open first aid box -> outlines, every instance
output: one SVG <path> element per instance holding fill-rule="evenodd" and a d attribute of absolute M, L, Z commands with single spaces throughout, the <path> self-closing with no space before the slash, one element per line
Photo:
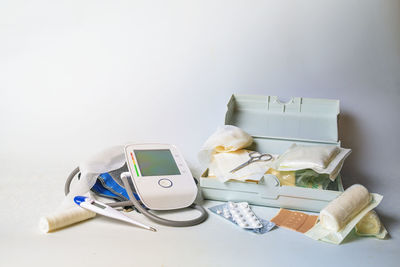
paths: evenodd
<path fill-rule="evenodd" d="M 237 126 L 252 135 L 254 142 L 248 149 L 260 152 L 280 155 L 288 149 L 294 143 L 301 145 L 324 145 L 341 146 L 338 137 L 338 130 L 339 100 L 304 98 L 296 97 L 285 103 L 281 102 L 276 96 L 232 95 L 227 107 L 225 119 L 225 124 Z M 330 185 L 327 190 L 290 186 L 281 186 L 273 175 L 267 173 L 258 184 L 231 180 L 224 183 L 213 177 L 208 177 L 208 168 L 199 179 L 204 199 L 239 202 L 244 201 L 254 205 L 277 207 L 318 212 L 344 191 L 340 175 Z"/>

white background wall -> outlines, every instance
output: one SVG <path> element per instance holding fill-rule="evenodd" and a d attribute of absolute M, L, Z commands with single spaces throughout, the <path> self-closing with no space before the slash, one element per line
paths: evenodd
<path fill-rule="evenodd" d="M 175 143 L 183 150 L 188 161 L 194 168 L 197 164 L 196 153 L 204 141 L 223 121 L 227 101 L 232 93 L 278 95 L 285 99 L 296 96 L 341 99 L 340 135 L 344 146 L 352 148 L 353 153 L 346 163 L 343 172 L 346 186 L 356 182 L 366 184 L 371 191 L 384 193 L 386 200 L 382 205 L 385 209 L 394 208 L 400 186 L 399 164 L 400 66 L 400 2 L 387 0 L 349 0 L 191 1 L 73 1 L 42 1 L 0 1 L 0 169 L 19 175 L 31 175 L 36 178 L 41 174 L 64 170 L 67 176 L 69 170 L 94 152 L 113 144 L 148 141 Z"/>

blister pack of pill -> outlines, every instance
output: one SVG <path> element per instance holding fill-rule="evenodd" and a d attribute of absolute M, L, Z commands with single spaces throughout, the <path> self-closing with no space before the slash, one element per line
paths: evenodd
<path fill-rule="evenodd" d="M 240 227 L 248 229 L 254 229 L 261 228 L 262 226 L 261 222 L 255 214 L 251 209 L 247 202 L 236 203 L 232 202 L 228 202 L 227 205 L 233 219 Z"/>
<path fill-rule="evenodd" d="M 275 224 L 267 220 L 261 219 L 256 216 L 247 202 L 233 203 L 235 202 L 227 202 L 229 203 L 219 205 L 209 208 L 212 212 L 228 220 L 242 228 L 259 234 L 263 234 L 270 231 L 275 225 Z"/>

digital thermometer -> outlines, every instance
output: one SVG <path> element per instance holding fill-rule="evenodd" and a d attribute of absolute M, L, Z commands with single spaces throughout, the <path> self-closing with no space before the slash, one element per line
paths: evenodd
<path fill-rule="evenodd" d="M 167 210 L 184 208 L 190 206 L 195 200 L 197 193 L 197 188 L 192 175 L 181 153 L 175 146 L 167 144 L 132 144 L 125 146 L 125 154 L 126 160 L 131 176 L 132 181 L 139 196 L 143 204 L 148 208 L 154 210 Z"/>
<path fill-rule="evenodd" d="M 143 228 L 150 230 L 155 232 L 157 230 L 153 228 L 136 221 L 126 216 L 120 212 L 109 206 L 103 203 L 97 201 L 91 198 L 83 196 L 75 196 L 74 198 L 74 202 L 81 207 L 92 211 L 98 214 L 109 217 L 119 220 L 124 221 Z"/>

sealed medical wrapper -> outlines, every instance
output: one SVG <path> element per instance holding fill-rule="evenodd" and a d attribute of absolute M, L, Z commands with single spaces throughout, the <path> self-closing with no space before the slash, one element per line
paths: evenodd
<path fill-rule="evenodd" d="M 212 155 L 216 153 L 227 152 L 231 152 L 239 150 L 248 147 L 252 144 L 253 140 L 251 136 L 247 133 L 238 127 L 230 125 L 225 125 L 218 128 L 206 141 L 200 151 L 198 155 L 199 161 L 201 165 L 208 167 L 211 162 Z"/>
<path fill-rule="evenodd" d="M 312 229 L 305 233 L 307 236 L 315 240 L 319 240 L 339 245 L 361 220 L 366 214 L 379 205 L 383 197 L 378 194 L 370 194 L 364 186 L 357 184 L 350 187 L 340 196 L 331 202 L 320 212 L 319 221 Z"/>
<path fill-rule="evenodd" d="M 373 237 L 380 239 L 385 239 L 388 233 L 386 229 L 381 222 L 377 214 L 374 210 L 371 210 L 358 222 L 355 228 L 356 230 L 356 234 L 360 236 L 364 236 Z"/>
<path fill-rule="evenodd" d="M 241 145 L 249 150 L 276 155 L 282 155 L 294 144 L 298 146 L 331 146 L 333 151 L 336 147 L 340 148 L 340 142 L 338 138 L 338 130 L 339 100 L 303 98 L 296 97 L 284 103 L 274 96 L 233 95 L 229 101 L 225 117 L 225 127 L 236 126 L 252 137 L 253 142 L 248 148 L 246 141 Z M 343 192 L 343 188 L 339 171 L 344 163 L 337 164 L 337 169 L 332 172 L 337 174 L 326 188 L 306 188 L 293 185 L 293 179 L 281 184 L 280 180 L 271 171 L 263 176 L 261 180 L 256 183 L 229 180 L 223 183 L 211 174 L 208 163 L 211 158 L 212 152 L 218 149 L 206 149 L 201 152 L 203 154 L 199 160 L 203 165 L 205 170 L 200 179 L 200 184 L 204 199 L 239 202 L 245 201 L 251 204 L 319 212 L 324 207 Z M 215 145 L 207 148 L 219 147 Z"/>
<path fill-rule="evenodd" d="M 352 151 L 349 149 L 343 148 L 336 146 L 322 145 L 308 146 L 293 144 L 290 148 L 281 155 L 274 163 L 274 169 L 281 171 L 293 171 L 307 169 L 311 169 L 316 172 L 322 174 L 328 174 L 330 179 L 334 181 L 338 175 L 343 165 L 344 161 Z"/>

